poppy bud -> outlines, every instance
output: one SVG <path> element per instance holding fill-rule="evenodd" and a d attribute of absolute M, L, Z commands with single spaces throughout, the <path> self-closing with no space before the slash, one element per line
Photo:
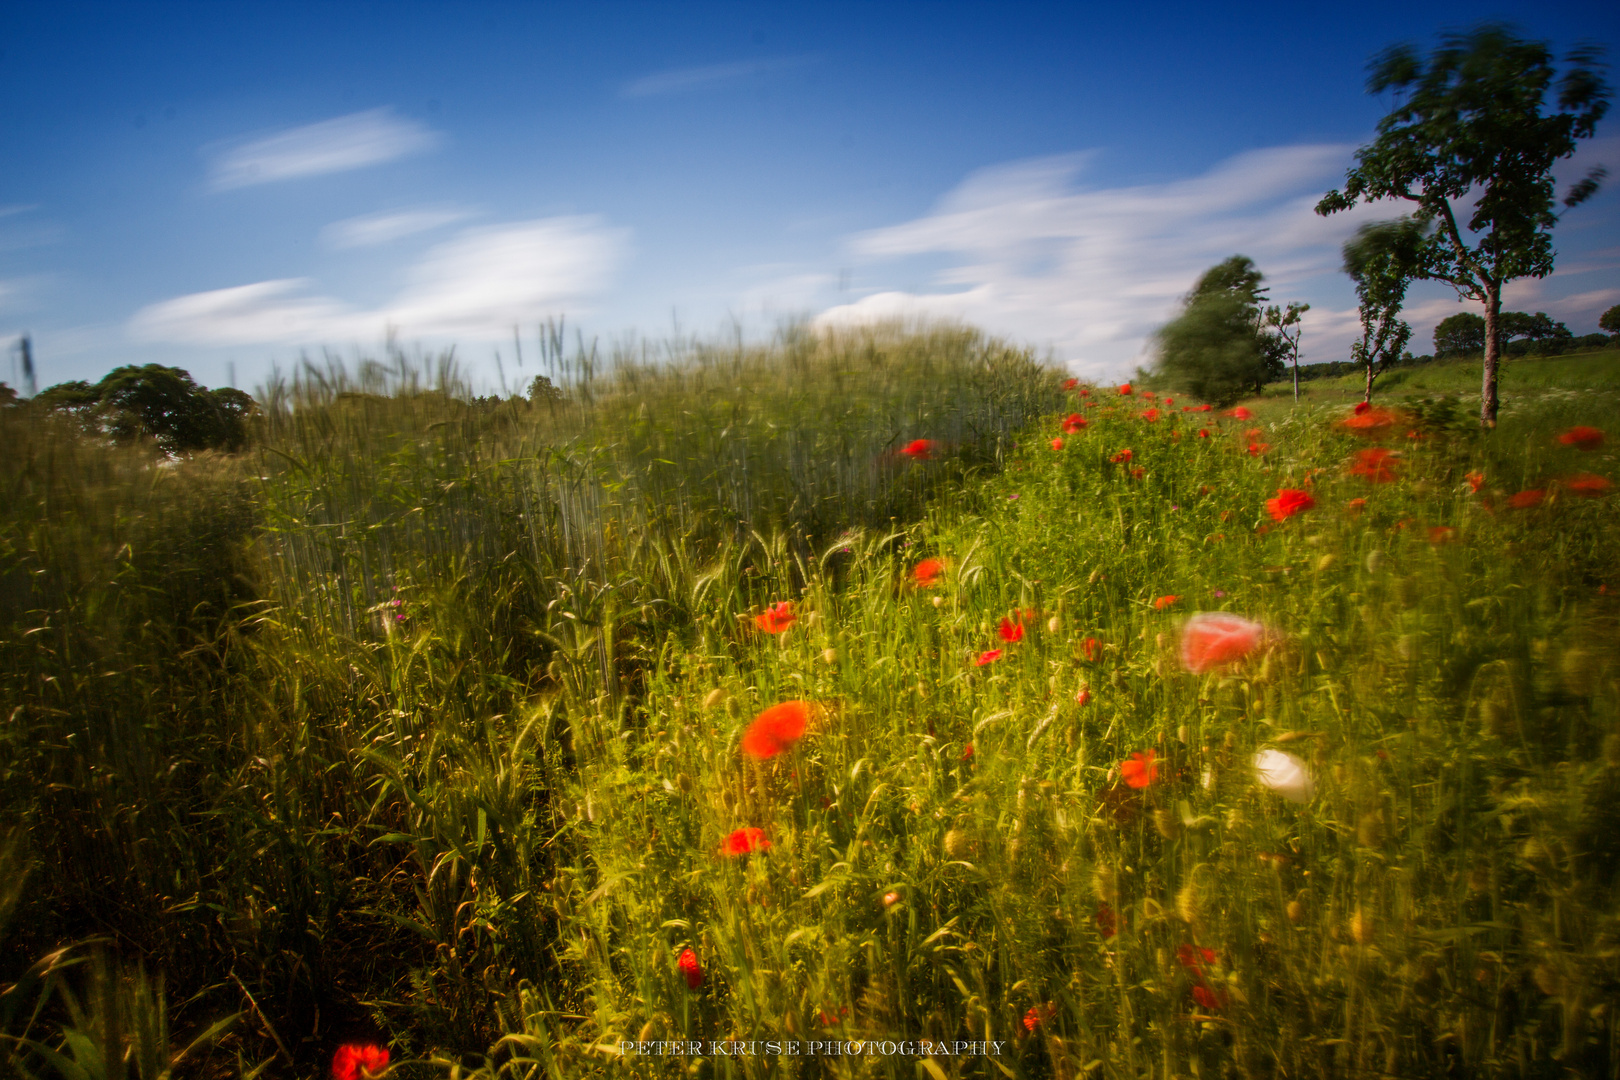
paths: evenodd
<path fill-rule="evenodd" d="M 943 607 L 945 601 L 943 597 L 937 595 L 932 598 L 932 603 L 937 609 Z"/>
<path fill-rule="evenodd" d="M 899 893 L 895 891 L 890 891 L 885 894 L 882 899 L 885 908 L 892 907 L 899 902 L 901 898 Z"/>
<path fill-rule="evenodd" d="M 1048 620 L 1047 627 L 1048 632 L 1055 634 L 1061 629 L 1061 622 L 1058 616 L 1054 615 Z"/>
<path fill-rule="evenodd" d="M 1326 571 L 1335 565 L 1337 561 L 1337 557 L 1331 553 L 1321 555 L 1316 564 L 1316 570 L 1320 573 Z"/>
<path fill-rule="evenodd" d="M 943 849 L 946 856 L 950 859 L 960 861 L 967 859 L 972 853 L 972 844 L 966 833 L 959 829 L 950 829 L 943 838 Z"/>
<path fill-rule="evenodd" d="M 836 649 L 832 648 L 827 648 L 821 653 L 821 657 L 824 662 L 830 665 L 836 663 L 838 656 Z"/>
<path fill-rule="evenodd" d="M 1305 918 L 1305 910 L 1304 906 L 1298 899 L 1288 902 L 1286 909 L 1286 913 L 1288 918 L 1291 923 L 1297 925 Z"/>

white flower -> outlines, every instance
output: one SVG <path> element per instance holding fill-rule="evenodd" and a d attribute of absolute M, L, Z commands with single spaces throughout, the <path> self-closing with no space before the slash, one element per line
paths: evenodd
<path fill-rule="evenodd" d="M 1296 757 L 1280 750 L 1268 749 L 1256 754 L 1253 764 L 1260 782 L 1292 802 L 1299 803 L 1307 802 L 1314 794 L 1314 782 L 1305 764 Z"/>

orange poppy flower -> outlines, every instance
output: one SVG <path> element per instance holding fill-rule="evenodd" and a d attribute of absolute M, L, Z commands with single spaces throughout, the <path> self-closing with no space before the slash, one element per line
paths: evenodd
<path fill-rule="evenodd" d="M 1264 625 L 1230 613 L 1220 612 L 1196 613 L 1183 628 L 1180 651 L 1183 666 L 1190 672 L 1201 673 L 1220 665 L 1236 662 L 1251 653 L 1259 644 L 1264 634 Z"/>
<path fill-rule="evenodd" d="M 1072 413 L 1062 421 L 1062 429 L 1064 433 L 1069 434 L 1078 433 L 1088 425 L 1088 421 L 1080 413 Z"/>
<path fill-rule="evenodd" d="M 974 746 L 970 743 L 966 744 L 959 760 L 964 763 L 971 762 L 975 755 Z"/>
<path fill-rule="evenodd" d="M 899 452 L 918 461 L 930 460 L 934 454 L 935 445 L 930 439 L 915 439 Z"/>
<path fill-rule="evenodd" d="M 1130 474 L 1133 479 L 1140 479 L 1144 477 L 1146 472 L 1145 467 L 1137 467 L 1130 470 Z"/>
<path fill-rule="evenodd" d="M 1588 498 L 1596 498 L 1605 495 L 1613 488 L 1613 483 L 1606 478 L 1595 474 L 1583 473 L 1569 478 L 1564 483 L 1565 488 L 1575 494 Z"/>
<path fill-rule="evenodd" d="M 1157 397 L 1155 393 L 1151 391 L 1144 391 L 1139 394 L 1139 396 L 1142 400 L 1151 402 L 1156 400 Z"/>
<path fill-rule="evenodd" d="M 1133 389 L 1130 383 L 1125 384 L 1121 384 L 1117 389 L 1120 396 L 1131 396 L 1133 393 Z"/>
<path fill-rule="evenodd" d="M 1052 439 L 1050 444 L 1052 449 L 1055 451 L 1062 451 L 1064 444 L 1062 437 L 1057 437 Z"/>
<path fill-rule="evenodd" d="M 390 1059 L 390 1053 L 387 1048 L 374 1044 L 348 1043 L 340 1046 L 334 1056 L 331 1069 L 333 1080 L 362 1080 L 378 1076 L 386 1070 Z"/>
<path fill-rule="evenodd" d="M 1153 607 L 1157 610 L 1162 611 L 1178 602 L 1180 598 L 1179 595 L 1165 595 L 1159 597 L 1153 601 Z"/>
<path fill-rule="evenodd" d="M 946 568 L 945 562 L 937 558 L 928 558 L 920 561 L 912 570 L 912 576 L 913 582 L 916 586 L 925 588 L 933 585 Z"/>
<path fill-rule="evenodd" d="M 1269 451 L 1271 444 L 1256 442 L 1252 442 L 1248 445 L 1247 452 L 1249 455 L 1258 457 Z"/>
<path fill-rule="evenodd" d="M 1148 422 L 1157 422 L 1160 418 L 1160 411 L 1156 408 L 1150 408 L 1139 414 L 1142 419 Z"/>
<path fill-rule="evenodd" d="M 1119 463 L 1131 460 L 1133 456 L 1132 451 L 1127 448 L 1110 457 L 1110 463 Z"/>
<path fill-rule="evenodd" d="M 677 968 L 684 977 L 689 989 L 696 990 L 701 986 L 703 979 L 703 973 L 695 953 L 691 948 L 687 948 L 680 954 L 677 964 Z"/>
<path fill-rule="evenodd" d="M 1089 388 L 1083 388 L 1079 390 L 1079 397 L 1089 397 L 1090 393 Z"/>
<path fill-rule="evenodd" d="M 1455 528 L 1444 526 L 1433 526 L 1428 531 L 1428 540 L 1431 545 L 1437 546 L 1454 541 L 1456 534 Z"/>
<path fill-rule="evenodd" d="M 1518 492 L 1508 499 L 1508 505 L 1515 509 L 1529 509 L 1540 505 L 1545 500 L 1545 491 L 1541 489 L 1531 489 Z"/>
<path fill-rule="evenodd" d="M 1464 479 L 1468 484 L 1472 493 L 1478 493 L 1485 481 L 1485 477 L 1483 473 L 1479 471 L 1472 471 L 1464 475 Z"/>
<path fill-rule="evenodd" d="M 797 619 L 792 601 L 783 601 L 769 607 L 763 614 L 755 616 L 754 620 L 756 627 L 769 634 L 779 634 L 785 632 Z"/>
<path fill-rule="evenodd" d="M 1306 510 L 1313 508 L 1316 504 L 1315 499 L 1305 491 L 1294 489 L 1278 489 L 1277 496 L 1265 502 L 1272 519 L 1279 522 Z"/>
<path fill-rule="evenodd" d="M 1206 429 L 1200 429 L 1198 432 L 1198 437 L 1204 439 L 1210 438 L 1210 432 Z"/>
<path fill-rule="evenodd" d="M 1010 618 L 1004 617 L 998 627 L 998 634 L 1002 641 L 1010 643 L 1016 643 L 1022 641 L 1025 633 L 1025 627 L 1020 623 L 1014 623 Z"/>
<path fill-rule="evenodd" d="M 1398 414 L 1387 409 L 1370 406 L 1366 409 L 1358 409 L 1354 415 L 1339 422 L 1339 426 L 1356 433 L 1371 433 L 1395 425 L 1400 418 Z"/>
<path fill-rule="evenodd" d="M 1347 510 L 1353 515 L 1358 514 L 1365 508 L 1367 501 L 1365 498 L 1353 498 L 1347 504 Z"/>
<path fill-rule="evenodd" d="M 1245 438 L 1252 442 L 1257 440 L 1259 436 L 1264 434 L 1263 428 L 1255 427 L 1247 429 L 1244 433 Z"/>
<path fill-rule="evenodd" d="M 1057 1010 L 1055 1005 L 1048 1003 L 1044 1005 L 1033 1006 L 1027 1011 L 1023 1019 L 1023 1024 L 1027 1032 L 1033 1033 L 1045 1022 L 1056 1016 Z"/>
<path fill-rule="evenodd" d="M 1245 407 L 1241 406 L 1225 411 L 1222 415 L 1235 419 L 1242 420 L 1247 420 L 1252 419 L 1254 413 Z"/>
<path fill-rule="evenodd" d="M 1583 451 L 1594 451 L 1602 445 L 1605 437 L 1604 432 L 1599 429 L 1587 426 L 1576 426 L 1558 435 L 1558 441 L 1563 444 L 1574 447 Z"/>
<path fill-rule="evenodd" d="M 761 759 L 773 757 L 789 749 L 805 733 L 810 717 L 811 707 L 806 701 L 792 700 L 766 708 L 752 721 L 742 738 L 741 750 L 750 756 Z"/>
<path fill-rule="evenodd" d="M 1087 661 L 1094 663 L 1099 659 L 1102 649 L 1102 643 L 1096 637 L 1086 637 L 1080 644 L 1082 654 Z"/>
<path fill-rule="evenodd" d="M 1392 469 L 1394 452 L 1384 448 L 1371 448 L 1359 451 L 1355 454 L 1354 462 L 1348 472 L 1352 475 L 1364 476 L 1373 483 L 1385 483 L 1394 481 L 1396 477 Z"/>
<path fill-rule="evenodd" d="M 980 654 L 975 661 L 976 666 L 983 667 L 999 659 L 1004 651 L 998 648 L 985 651 Z"/>
<path fill-rule="evenodd" d="M 1078 380 L 1075 378 L 1068 378 L 1062 385 L 1062 390 L 1070 390 L 1075 389 L 1078 384 Z"/>
<path fill-rule="evenodd" d="M 723 843 L 722 852 L 726 857 L 739 857 L 753 853 L 767 851 L 772 845 L 761 828 L 750 826 L 736 830 L 727 837 Z"/>
<path fill-rule="evenodd" d="M 1173 406 L 1173 398 L 1168 396 L 1164 399 L 1163 404 L 1167 407 Z"/>
<path fill-rule="evenodd" d="M 1150 749 L 1144 752 L 1134 752 L 1131 757 L 1120 764 L 1120 772 L 1127 785 L 1135 789 L 1145 788 L 1154 782 L 1157 776 L 1156 750 Z"/>

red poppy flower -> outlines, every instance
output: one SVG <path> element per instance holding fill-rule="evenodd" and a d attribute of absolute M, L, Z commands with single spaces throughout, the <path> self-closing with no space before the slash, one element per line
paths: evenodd
<path fill-rule="evenodd" d="M 683 976 L 690 990 L 696 990 L 701 986 L 703 979 L 703 973 L 695 952 L 691 948 L 687 948 L 681 953 L 676 966 Z"/>
<path fill-rule="evenodd" d="M 1273 520 L 1280 522 L 1299 513 L 1312 508 L 1316 505 L 1315 499 L 1305 491 L 1294 489 L 1278 489 L 1277 497 L 1265 501 L 1268 511 Z"/>
<path fill-rule="evenodd" d="M 1203 985 L 1193 985 L 1191 993 L 1195 1003 L 1204 1008 L 1213 1011 L 1223 1010 L 1228 1004 L 1229 998 L 1226 992 L 1221 990 L 1213 990 Z"/>
<path fill-rule="evenodd" d="M 1193 411 L 1205 412 L 1209 412 L 1213 410 L 1213 406 L 1206 403 L 1195 406 Z"/>
<path fill-rule="evenodd" d="M 913 441 L 899 452 L 918 461 L 930 460 L 933 455 L 935 444 L 929 439 L 918 439 Z"/>
<path fill-rule="evenodd" d="M 1260 456 L 1269 451 L 1271 444 L 1256 442 L 1251 442 L 1247 448 L 1247 453 L 1251 456 Z"/>
<path fill-rule="evenodd" d="M 1214 965 L 1217 959 L 1217 953 L 1212 949 L 1199 947 L 1184 943 L 1177 947 L 1177 961 L 1186 969 L 1196 975 L 1202 977 L 1204 973 L 1204 965 Z"/>
<path fill-rule="evenodd" d="M 925 588 L 933 585 L 946 568 L 944 561 L 936 558 L 929 558 L 920 561 L 912 570 L 912 576 L 913 582 L 916 586 Z"/>
<path fill-rule="evenodd" d="M 1370 433 L 1395 425 L 1400 418 L 1398 414 L 1388 409 L 1370 406 L 1366 409 L 1356 411 L 1355 415 L 1339 422 L 1339 426 L 1356 433 Z"/>
<path fill-rule="evenodd" d="M 1207 439 L 1210 437 L 1210 432 L 1206 429 L 1200 429 L 1198 432 L 1198 438 Z"/>
<path fill-rule="evenodd" d="M 1102 937 L 1106 939 L 1116 936 L 1118 922 L 1116 913 L 1110 905 L 1104 903 L 1099 905 L 1094 920 Z"/>
<path fill-rule="evenodd" d="M 1178 602 L 1180 598 L 1179 595 L 1166 595 L 1156 598 L 1153 602 L 1153 607 L 1157 610 L 1164 610 Z"/>
<path fill-rule="evenodd" d="M 1050 444 L 1052 449 L 1055 451 L 1062 451 L 1064 444 L 1062 437 L 1057 437 L 1052 439 Z"/>
<path fill-rule="evenodd" d="M 997 660 L 1002 656 L 1003 650 L 998 648 L 985 651 L 978 656 L 975 661 L 976 666 L 981 667 L 985 666 Z"/>
<path fill-rule="evenodd" d="M 1353 413 L 1358 416 L 1367 413 L 1372 407 L 1369 401 L 1363 401 L 1355 404 L 1353 408 Z"/>
<path fill-rule="evenodd" d="M 1173 398 L 1167 396 L 1163 402 L 1166 407 L 1169 407 L 1173 405 Z"/>
<path fill-rule="evenodd" d="M 1572 446 L 1583 451 L 1592 451 L 1597 449 L 1603 444 L 1605 436 L 1603 431 L 1589 426 L 1576 426 L 1558 435 L 1558 441 L 1565 445 Z"/>
<path fill-rule="evenodd" d="M 1575 494 L 1588 498 L 1596 498 L 1607 494 L 1613 487 L 1613 483 L 1606 478 L 1595 474 L 1581 473 L 1569 478 L 1564 481 L 1565 488 Z"/>
<path fill-rule="evenodd" d="M 339 1046 L 332 1061 L 332 1080 L 363 1080 L 381 1075 L 387 1068 L 391 1055 L 387 1048 L 373 1044 L 350 1043 Z"/>
<path fill-rule="evenodd" d="M 960 758 L 961 762 L 966 763 L 972 761 L 975 755 L 975 750 L 973 744 L 967 743 L 964 748 Z"/>
<path fill-rule="evenodd" d="M 900 894 L 896 891 L 890 891 L 885 893 L 881 900 L 886 909 L 898 903 L 901 899 Z"/>
<path fill-rule="evenodd" d="M 1256 441 L 1264 432 L 1263 428 L 1256 427 L 1245 430 L 1244 437 L 1250 441 Z"/>
<path fill-rule="evenodd" d="M 769 634 L 779 634 L 785 632 L 797 619 L 792 601 L 782 601 L 770 607 L 763 613 L 755 617 L 754 622 L 758 628 Z"/>
<path fill-rule="evenodd" d="M 1078 384 L 1077 378 L 1068 378 L 1062 385 L 1062 390 L 1070 390 L 1075 389 Z"/>
<path fill-rule="evenodd" d="M 1117 388 L 1120 396 L 1130 396 L 1134 393 L 1131 384 L 1127 383 L 1128 384 L 1122 384 Z"/>
<path fill-rule="evenodd" d="M 1147 787 L 1156 780 L 1158 768 L 1156 761 L 1156 750 L 1150 749 L 1144 752 L 1134 752 L 1131 757 L 1120 764 L 1120 775 L 1131 788 L 1139 789 Z"/>
<path fill-rule="evenodd" d="M 1084 397 L 1089 397 L 1091 391 L 1087 388 L 1083 388 L 1079 390 L 1079 396 Z"/>
<path fill-rule="evenodd" d="M 1092 696 L 1089 685 L 1083 684 L 1075 696 L 1076 704 L 1082 707 L 1087 706 L 1092 699 Z"/>
<path fill-rule="evenodd" d="M 1430 544 L 1436 546 L 1455 540 L 1456 532 L 1454 528 L 1445 526 L 1434 526 L 1429 529 L 1427 535 Z"/>
<path fill-rule="evenodd" d="M 1062 429 L 1064 433 L 1069 434 L 1078 433 L 1088 425 L 1088 421 L 1080 413 L 1072 413 L 1062 421 Z"/>
<path fill-rule="evenodd" d="M 771 842 L 766 836 L 763 830 L 757 827 L 750 826 L 736 830 L 725 839 L 721 852 L 728 857 L 737 857 L 753 853 L 767 851 L 771 846 Z"/>
<path fill-rule="evenodd" d="M 1148 422 L 1157 422 L 1160 418 L 1160 411 L 1156 408 L 1150 408 L 1139 414 L 1142 419 Z"/>
<path fill-rule="evenodd" d="M 1485 477 L 1483 473 L 1479 471 L 1472 471 L 1464 475 L 1464 479 L 1468 484 L 1472 493 L 1478 493 L 1485 481 Z"/>
<path fill-rule="evenodd" d="M 1396 477 L 1392 467 L 1395 453 L 1385 448 L 1371 448 L 1356 452 L 1354 461 L 1349 470 L 1350 475 L 1364 476 L 1372 483 L 1386 483 L 1394 481 Z"/>
<path fill-rule="evenodd" d="M 1132 451 L 1127 448 L 1110 457 L 1110 463 L 1119 463 L 1131 460 L 1133 456 Z"/>
<path fill-rule="evenodd" d="M 1230 613 L 1206 612 L 1194 615 L 1183 628 L 1180 650 L 1183 665 L 1189 672 L 1202 673 L 1213 667 L 1237 661 L 1246 656 L 1258 646 L 1264 634 L 1264 625 Z"/>
<path fill-rule="evenodd" d="M 1146 472 L 1145 467 L 1137 467 L 1130 470 L 1130 474 L 1133 479 L 1140 479 L 1144 477 Z"/>
<path fill-rule="evenodd" d="M 1353 498 L 1347 504 L 1347 510 L 1353 515 L 1358 514 L 1365 508 L 1367 500 L 1364 498 Z"/>
<path fill-rule="evenodd" d="M 1055 1017 L 1057 1010 L 1055 1006 L 1049 1003 L 1041 1006 L 1032 1006 L 1026 1013 L 1023 1019 L 1023 1024 L 1027 1032 L 1032 1033 L 1045 1022 Z"/>
<path fill-rule="evenodd" d="M 749 726 L 742 737 L 741 748 L 744 753 L 760 759 L 769 758 L 788 750 L 804 734 L 810 718 L 810 704 L 799 700 L 791 700 L 770 707 L 761 712 Z"/>
<path fill-rule="evenodd" d="M 1151 391 L 1144 391 L 1139 394 L 1140 399 L 1142 400 L 1151 402 L 1157 400 L 1157 395 Z"/>
<path fill-rule="evenodd" d="M 1082 654 L 1087 661 L 1094 663 L 1099 659 L 1102 649 L 1102 643 L 1096 637 L 1088 637 L 1083 639 L 1080 646 Z"/>
<path fill-rule="evenodd" d="M 1020 623 L 1014 623 L 1010 618 L 1004 617 L 999 624 L 998 633 L 1002 641 L 1009 643 L 1016 643 L 1022 641 L 1025 633 L 1025 627 Z"/>
<path fill-rule="evenodd" d="M 1242 420 L 1251 420 L 1254 414 L 1245 407 L 1240 406 L 1226 411 L 1222 415 L 1235 419 Z"/>
<path fill-rule="evenodd" d="M 1515 509 L 1527 509 L 1537 507 L 1544 501 L 1545 493 L 1543 489 L 1531 489 L 1516 493 L 1508 499 L 1508 505 Z"/>

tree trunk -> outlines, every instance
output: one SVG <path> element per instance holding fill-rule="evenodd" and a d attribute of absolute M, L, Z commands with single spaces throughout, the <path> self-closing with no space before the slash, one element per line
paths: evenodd
<path fill-rule="evenodd" d="M 1292 359 L 1293 361 L 1293 395 L 1296 405 L 1299 400 L 1298 356 L 1296 352 Z"/>
<path fill-rule="evenodd" d="M 1369 362 L 1366 366 L 1366 376 L 1364 394 L 1364 402 L 1370 403 L 1371 392 L 1375 376 L 1375 368 L 1373 363 Z"/>
<path fill-rule="evenodd" d="M 1496 428 L 1499 401 L 1498 392 L 1498 372 L 1500 352 L 1499 331 L 1499 319 L 1501 300 L 1499 283 L 1487 281 L 1485 285 L 1485 336 L 1483 360 L 1482 398 L 1480 420 L 1482 427 L 1492 429 Z"/>

